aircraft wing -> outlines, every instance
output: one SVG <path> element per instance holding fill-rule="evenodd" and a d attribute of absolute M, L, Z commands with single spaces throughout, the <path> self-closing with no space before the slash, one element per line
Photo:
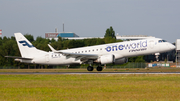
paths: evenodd
<path fill-rule="evenodd" d="M 28 60 L 32 60 L 34 58 L 26 58 L 14 56 L 4 56 L 8 58 L 21 59 Z"/>
<path fill-rule="evenodd" d="M 82 61 L 86 61 L 90 59 L 97 59 L 99 56 L 96 54 L 84 54 L 76 53 L 64 52 L 60 50 L 60 51 L 55 50 L 52 46 L 48 44 L 48 45 L 53 52 L 63 54 L 65 56 L 67 57 L 65 58 L 71 58 L 69 57 L 75 58 L 76 61 L 80 59 Z"/>
<path fill-rule="evenodd" d="M 64 55 L 64 57 L 65 55 L 67 59 L 70 58 L 75 58 L 75 62 L 76 61 L 80 60 L 82 63 L 89 61 L 87 60 L 94 60 L 98 59 L 98 55 L 94 54 L 86 54 L 72 53 L 59 51 L 54 52 L 56 53 L 60 53 Z"/>
<path fill-rule="evenodd" d="M 79 57 L 84 57 L 92 59 L 94 59 L 98 58 L 98 55 L 94 54 L 86 54 L 72 53 L 59 51 L 54 52 L 56 53 L 60 53 L 64 55 L 64 56 L 76 58 Z"/>

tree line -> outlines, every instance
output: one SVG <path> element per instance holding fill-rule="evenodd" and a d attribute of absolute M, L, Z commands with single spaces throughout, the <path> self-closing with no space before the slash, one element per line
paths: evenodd
<path fill-rule="evenodd" d="M 46 51 L 51 51 L 47 44 L 51 44 L 51 46 L 55 48 L 57 50 L 67 49 L 74 48 L 82 47 L 86 46 L 90 46 L 104 44 L 118 42 L 122 42 L 122 40 L 116 40 L 115 35 L 116 34 L 105 34 L 105 36 L 103 39 L 99 38 L 86 39 L 80 40 L 70 40 L 59 37 L 58 36 L 58 40 L 52 39 L 52 40 L 40 37 L 37 37 L 36 40 L 34 39 L 33 35 L 27 34 L 23 35 L 38 49 Z M 22 68 L 28 68 L 27 65 L 27 64 L 14 61 L 14 59 L 8 58 L 3 57 L 6 56 L 21 56 L 20 53 L 19 49 L 17 45 L 17 43 L 14 36 L 13 36 L 10 38 L 5 36 L 2 38 L 0 38 L 0 66 L 1 68 L 12 67 L 16 67 L 18 66 Z M 138 56 L 140 57 L 135 57 L 129 58 L 129 61 L 132 62 L 144 62 L 143 56 Z M 110 28 L 106 33 L 115 33 L 111 27 Z"/>

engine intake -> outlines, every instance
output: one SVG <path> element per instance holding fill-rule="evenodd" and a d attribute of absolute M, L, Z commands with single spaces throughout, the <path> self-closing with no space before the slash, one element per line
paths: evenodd
<path fill-rule="evenodd" d="M 109 55 L 104 55 L 100 57 L 100 60 L 101 64 L 108 64 L 116 62 L 115 61 L 115 56 L 111 54 L 107 54 Z"/>

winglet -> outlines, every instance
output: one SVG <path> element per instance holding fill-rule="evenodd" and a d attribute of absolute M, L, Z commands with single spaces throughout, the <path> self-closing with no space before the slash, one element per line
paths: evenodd
<path fill-rule="evenodd" d="M 48 43 L 49 48 L 54 52 L 56 52 L 56 50 L 49 44 Z"/>

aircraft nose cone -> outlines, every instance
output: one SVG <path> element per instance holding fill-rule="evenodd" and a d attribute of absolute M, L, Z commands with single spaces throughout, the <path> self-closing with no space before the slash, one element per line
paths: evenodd
<path fill-rule="evenodd" d="M 177 48 L 172 44 L 168 46 L 170 46 L 170 50 L 171 48 L 172 50 Z"/>

